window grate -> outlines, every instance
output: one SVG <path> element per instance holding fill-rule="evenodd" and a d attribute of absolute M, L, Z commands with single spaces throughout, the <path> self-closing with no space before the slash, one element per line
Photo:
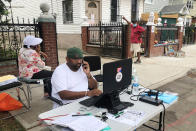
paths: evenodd
<path fill-rule="evenodd" d="M 62 2 L 63 8 L 63 23 L 65 24 L 69 23 L 73 23 L 73 0 L 66 0 Z"/>

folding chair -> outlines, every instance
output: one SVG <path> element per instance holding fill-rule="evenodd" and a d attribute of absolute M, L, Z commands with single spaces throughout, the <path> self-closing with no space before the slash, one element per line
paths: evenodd
<path fill-rule="evenodd" d="M 52 90 L 51 79 L 47 79 L 45 82 L 46 86 L 45 87 L 48 94 L 49 94 L 48 99 L 53 100 L 51 101 L 55 102 L 61 106 L 63 105 L 62 101 L 59 100 L 53 97 L 52 98 L 51 92 L 52 94 Z"/>
<path fill-rule="evenodd" d="M 103 75 L 101 73 L 101 60 L 100 56 L 84 56 L 84 61 L 87 61 L 88 62 L 90 67 L 90 71 L 92 72 L 100 70 L 100 73 L 96 75 L 93 75 L 95 79 L 99 82 L 103 82 Z"/>
<path fill-rule="evenodd" d="M 19 77 L 18 80 L 24 85 L 26 85 L 26 95 L 25 95 L 27 102 L 27 106 L 30 110 L 31 106 L 32 96 L 31 88 L 38 87 L 38 86 L 31 87 L 30 85 L 35 84 L 43 85 L 43 80 L 41 79 L 33 79 L 21 77 Z M 25 91 L 24 87 L 23 89 L 22 89 L 24 93 Z"/>
<path fill-rule="evenodd" d="M 35 88 L 30 86 L 32 84 L 44 84 L 42 83 L 46 84 L 44 85 L 46 89 L 46 93 L 47 93 L 49 94 L 48 99 L 53 100 L 51 101 L 55 102 L 61 106 L 64 104 L 59 100 L 51 96 L 52 91 L 51 78 L 37 79 L 20 78 L 18 79 L 25 84 L 26 84 L 27 88 L 27 95 L 29 107 L 31 107 L 32 95 L 31 96 L 32 92 L 31 94 L 31 88 Z"/>

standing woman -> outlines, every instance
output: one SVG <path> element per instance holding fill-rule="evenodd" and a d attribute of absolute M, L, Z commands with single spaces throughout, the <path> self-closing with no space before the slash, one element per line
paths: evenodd
<path fill-rule="evenodd" d="M 19 76 L 21 77 L 35 79 L 44 79 L 44 84 L 44 86 L 47 79 L 51 77 L 53 72 L 51 71 L 45 70 L 45 62 L 41 60 L 41 56 L 42 56 L 46 59 L 47 59 L 47 55 L 43 52 L 40 51 L 40 45 L 42 41 L 42 39 L 41 38 L 37 38 L 33 36 L 28 36 L 24 38 L 23 43 L 23 48 L 20 49 L 18 57 L 19 69 Z M 47 90 L 46 90 L 45 86 L 44 87 L 44 96 L 48 96 Z"/>

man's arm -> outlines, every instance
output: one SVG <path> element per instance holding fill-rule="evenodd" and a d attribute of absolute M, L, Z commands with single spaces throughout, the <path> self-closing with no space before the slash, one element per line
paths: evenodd
<path fill-rule="evenodd" d="M 84 61 L 83 62 L 83 70 L 86 74 L 88 79 L 88 86 L 89 84 L 88 88 L 93 89 L 97 89 L 97 85 L 98 85 L 97 81 L 91 76 L 90 72 L 90 68 L 88 62 Z"/>
<path fill-rule="evenodd" d="M 81 98 L 85 96 L 99 96 L 102 92 L 101 91 L 97 89 L 92 89 L 94 90 L 88 91 L 75 92 L 66 90 L 61 91 L 58 93 L 61 98 L 61 99 L 72 100 Z"/>
<path fill-rule="evenodd" d="M 129 24 L 131 24 L 131 22 L 129 22 L 123 15 L 122 18 L 123 19 Z"/>

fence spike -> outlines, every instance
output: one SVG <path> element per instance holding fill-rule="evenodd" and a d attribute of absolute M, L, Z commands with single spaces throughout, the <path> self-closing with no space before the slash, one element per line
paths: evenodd
<path fill-rule="evenodd" d="M 17 16 L 18 25 L 20 22 L 19 21 L 19 17 Z"/>

